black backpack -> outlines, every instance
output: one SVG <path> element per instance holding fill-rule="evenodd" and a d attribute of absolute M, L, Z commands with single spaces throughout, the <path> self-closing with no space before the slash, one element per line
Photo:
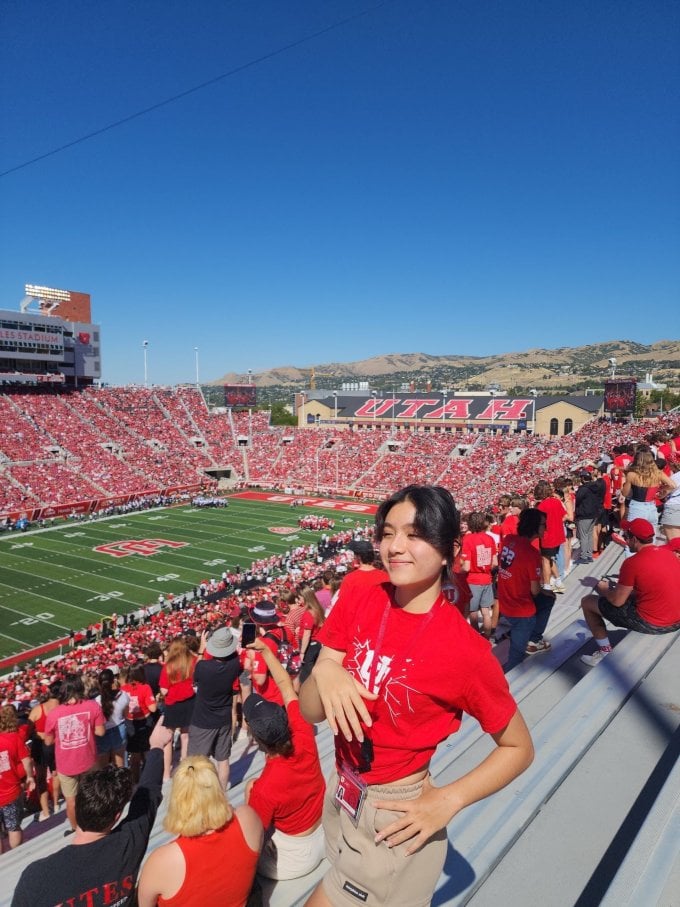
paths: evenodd
<path fill-rule="evenodd" d="M 279 627 L 274 630 L 265 633 L 264 638 L 270 639 L 276 643 L 277 647 L 276 653 L 279 661 L 288 673 L 292 676 L 297 676 L 301 667 L 301 656 L 294 637 L 290 630 L 285 627 Z"/>

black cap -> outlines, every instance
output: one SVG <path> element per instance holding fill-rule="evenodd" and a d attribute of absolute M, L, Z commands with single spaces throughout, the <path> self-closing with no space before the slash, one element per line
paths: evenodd
<path fill-rule="evenodd" d="M 286 711 L 282 706 L 265 699 L 257 693 L 253 693 L 243 702 L 243 715 L 254 736 L 261 742 L 267 746 L 273 746 L 290 738 L 290 733 Z"/>

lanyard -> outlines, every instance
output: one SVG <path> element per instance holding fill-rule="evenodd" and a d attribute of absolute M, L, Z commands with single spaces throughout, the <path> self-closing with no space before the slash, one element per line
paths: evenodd
<path fill-rule="evenodd" d="M 414 633 L 394 654 L 391 661 L 391 668 L 412 648 L 431 622 L 436 612 L 440 610 L 444 603 L 444 597 L 442 592 L 422 620 Z M 383 644 L 392 603 L 390 598 L 387 603 L 383 612 L 370 668 L 367 688 L 372 692 L 380 692 L 380 688 L 374 691 L 374 685 L 379 659 Z M 370 710 L 371 703 L 367 701 L 367 705 Z"/>

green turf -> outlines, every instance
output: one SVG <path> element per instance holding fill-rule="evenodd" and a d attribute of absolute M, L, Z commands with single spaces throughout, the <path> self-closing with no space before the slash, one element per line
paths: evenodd
<path fill-rule="evenodd" d="M 181 594 L 206 578 L 219 578 L 223 570 L 249 566 L 253 560 L 286 550 L 292 546 L 317 541 L 321 533 L 295 529 L 289 536 L 269 532 L 271 526 L 296 527 L 298 517 L 311 511 L 267 502 L 231 499 L 228 509 L 194 509 L 186 507 L 147 512 L 91 522 L 72 523 L 44 532 L 2 534 L 0 538 L 0 659 L 62 637 L 114 612 L 122 613 L 157 602 L 159 594 Z M 92 550 L 98 545 L 136 539 L 162 539 L 187 543 L 186 548 L 162 548 L 150 557 L 135 555 L 119 558 Z M 350 527 L 356 517 L 314 507 L 314 513 L 332 515 L 339 530 L 346 518 Z"/>

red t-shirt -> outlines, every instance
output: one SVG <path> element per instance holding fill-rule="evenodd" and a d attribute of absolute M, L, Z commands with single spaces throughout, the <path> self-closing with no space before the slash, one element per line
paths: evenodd
<path fill-rule="evenodd" d="M 462 550 L 462 561 L 469 561 L 470 565 L 467 575 L 468 583 L 474 585 L 491 585 L 491 572 L 493 559 L 498 550 L 494 539 L 486 532 L 479 532 L 475 533 L 468 533 L 463 537 Z"/>
<path fill-rule="evenodd" d="M 541 579 L 541 556 L 530 540 L 522 536 L 512 535 L 504 538 L 499 556 L 499 565 L 497 581 L 500 612 L 509 617 L 524 617 L 533 616 L 536 610 L 531 591 L 531 583 Z"/>
<path fill-rule="evenodd" d="M 500 526 L 501 543 L 505 536 L 516 534 L 519 521 L 519 516 L 514 514 L 509 514 L 503 521 Z"/>
<path fill-rule="evenodd" d="M 269 701 L 283 706 L 283 699 L 280 690 L 272 678 L 268 670 L 265 660 L 261 654 L 254 650 L 253 651 L 251 675 L 253 690 Z M 275 640 L 265 637 L 260 637 L 268 648 L 278 657 L 278 646 Z M 255 679 L 255 674 L 265 674 L 265 680 L 262 685 L 258 684 Z"/>
<path fill-rule="evenodd" d="M 301 642 L 305 631 L 309 630 L 311 631 L 310 642 L 316 638 L 320 629 L 315 622 L 315 618 L 312 612 L 308 610 L 306 610 L 301 619 L 299 629 L 300 640 Z"/>
<path fill-rule="evenodd" d="M 156 701 L 150 686 L 147 684 L 141 683 L 131 684 L 122 685 L 121 690 L 127 693 L 129 697 L 129 719 L 138 720 L 146 718 L 150 713 L 149 705 Z"/>
<path fill-rule="evenodd" d="M 159 687 L 166 690 L 165 701 L 165 705 L 172 705 L 190 699 L 194 694 L 194 685 L 193 676 L 197 659 L 194 658 L 191 664 L 189 677 L 185 679 L 177 681 L 171 681 L 168 675 L 167 666 L 164 664 L 162 668 L 159 680 Z"/>
<path fill-rule="evenodd" d="M 20 795 L 22 781 L 25 775 L 22 759 L 30 757 L 30 751 L 17 731 L 0 732 L 0 808 L 15 801 Z"/>
<path fill-rule="evenodd" d="M 634 590 L 637 612 L 642 619 L 655 626 L 670 626 L 680 621 L 680 560 L 664 546 L 655 546 L 650 544 L 641 549 L 637 554 L 623 561 L 619 575 L 619 584 L 623 586 L 632 586 Z"/>
<path fill-rule="evenodd" d="M 564 505 L 558 498 L 551 496 L 538 503 L 537 509 L 543 512 L 546 516 L 546 529 L 540 541 L 541 547 L 546 548 L 559 547 L 566 539 L 564 523 L 566 512 Z"/>
<path fill-rule="evenodd" d="M 254 783 L 248 803 L 258 814 L 266 830 L 271 825 L 285 834 L 298 835 L 310 830 L 321 818 L 325 788 L 313 728 L 300 714 L 298 700 L 292 700 L 287 707 L 288 721 L 294 748 L 294 753 L 290 757 L 277 756 L 267 758 L 262 774 Z"/>
<path fill-rule="evenodd" d="M 385 582 L 389 582 L 389 576 L 385 570 L 377 568 L 369 570 L 364 570 L 357 568 L 345 576 L 341 583 L 337 600 L 339 601 L 349 595 L 353 595 L 357 591 L 372 586 L 381 584 Z"/>
<path fill-rule="evenodd" d="M 342 666 L 358 681 L 380 695 L 376 701 L 368 704 L 374 724 L 366 732 L 373 744 L 374 756 L 371 769 L 361 775 L 368 784 L 390 783 L 426 767 L 439 744 L 460 727 L 463 711 L 475 717 L 486 732 L 497 733 L 506 727 L 517 709 L 499 664 L 492 654 L 488 644 L 441 595 L 428 614 L 414 614 L 403 610 L 394 600 L 394 587 L 385 583 L 338 602 L 320 632 L 319 639 L 326 646 L 345 653 Z M 336 761 L 356 768 L 361 765 L 360 743 L 348 742 L 340 733 L 336 738 Z M 379 630 L 386 614 L 387 618 L 383 640 L 379 643 Z"/>

